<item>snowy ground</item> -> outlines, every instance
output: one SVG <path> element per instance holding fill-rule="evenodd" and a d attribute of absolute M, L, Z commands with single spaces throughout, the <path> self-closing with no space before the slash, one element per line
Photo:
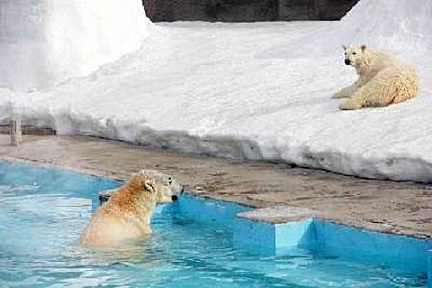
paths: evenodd
<path fill-rule="evenodd" d="M 319 168 L 341 173 L 371 178 L 401 180 L 432 181 L 432 106 L 430 102 L 432 90 L 432 55 L 424 52 L 432 47 L 432 37 L 427 32 L 427 19 L 432 11 L 432 2 L 400 0 L 395 4 L 389 0 L 362 0 L 342 22 L 304 22 L 239 24 L 181 23 L 154 25 L 140 50 L 104 67 L 87 77 L 75 78 L 51 88 L 29 93 L 0 90 L 0 122 L 7 122 L 12 111 L 21 114 L 25 123 L 51 127 L 64 134 L 89 134 L 182 151 L 228 157 L 290 162 L 302 166 Z M 420 97 L 404 103 L 384 108 L 342 112 L 337 108 L 342 101 L 331 99 L 332 94 L 355 80 L 355 71 L 343 64 L 343 51 L 339 46 L 353 41 L 364 42 L 393 53 L 415 64 L 422 76 L 423 87 Z M 383 11 L 393 11 L 393 17 L 382 17 Z M 360 25 L 366 14 L 368 18 L 367 24 Z"/>

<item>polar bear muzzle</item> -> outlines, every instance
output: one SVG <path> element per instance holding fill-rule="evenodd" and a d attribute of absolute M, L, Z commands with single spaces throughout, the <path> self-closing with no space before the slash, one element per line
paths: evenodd
<path fill-rule="evenodd" d="M 178 201 L 178 195 L 175 195 L 175 194 L 171 196 L 172 201 Z M 182 187 L 180 193 L 179 192 L 180 195 L 184 193 L 184 187 Z"/>

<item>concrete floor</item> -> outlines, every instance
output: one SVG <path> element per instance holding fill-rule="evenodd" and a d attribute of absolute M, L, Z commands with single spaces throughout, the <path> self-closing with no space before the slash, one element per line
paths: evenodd
<path fill-rule="evenodd" d="M 360 179 L 321 171 L 299 168 L 292 168 L 288 165 L 228 160 L 177 154 L 119 142 L 80 136 L 24 136 L 24 142 L 18 147 L 9 146 L 9 135 L 0 135 L 0 159 L 29 162 L 87 172 L 96 175 L 103 175 L 126 180 L 129 175 L 141 169 L 155 169 L 172 174 L 186 185 L 188 193 L 226 201 L 230 201 L 258 208 L 265 208 L 262 213 L 253 213 L 249 217 L 274 223 L 279 223 L 312 215 L 316 217 L 342 224 L 386 232 L 432 239 L 432 185 Z"/>

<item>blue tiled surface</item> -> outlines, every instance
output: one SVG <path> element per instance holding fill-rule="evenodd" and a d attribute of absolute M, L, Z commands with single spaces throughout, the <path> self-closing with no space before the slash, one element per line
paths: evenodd
<path fill-rule="evenodd" d="M 257 222 L 249 220 L 244 219 L 236 218 L 233 224 L 233 240 L 235 247 L 241 248 L 259 253 L 268 254 L 276 254 L 277 250 L 276 243 L 276 227 L 270 224 L 262 222 Z"/>
<path fill-rule="evenodd" d="M 96 210 L 98 203 L 98 192 L 104 190 L 115 188 L 121 185 L 123 183 L 104 177 L 97 177 L 82 173 L 72 172 L 63 170 L 46 168 L 39 166 L 35 166 L 0 160 L 0 184 L 5 183 L 9 185 L 26 185 L 38 187 L 39 190 L 48 191 L 56 191 L 60 189 L 67 192 L 70 197 L 92 197 L 92 211 Z M 28 173 L 36 175 L 37 181 L 29 181 L 27 177 L 19 176 Z M 60 182 L 62 187 L 49 187 L 51 186 Z"/>
<path fill-rule="evenodd" d="M 217 201 L 207 200 L 189 196 L 183 198 L 180 204 L 180 212 L 219 227 L 224 227 L 232 231 L 234 245 L 255 252 L 282 255 L 291 248 L 297 247 L 322 253 L 331 257 L 338 257 L 359 262 L 383 265 L 417 273 L 431 273 L 426 266 L 432 267 L 431 255 L 427 260 L 427 251 L 432 249 L 432 241 L 428 240 L 391 234 L 382 233 L 350 227 L 316 219 L 308 219 L 301 221 L 274 225 L 235 217 L 236 213 L 250 209 L 239 205 Z"/>
<path fill-rule="evenodd" d="M 428 288 L 432 288 L 432 250 L 429 250 L 427 256 L 427 262 L 428 262 L 427 266 L 428 284 Z"/>
<path fill-rule="evenodd" d="M 281 252 L 279 254 L 285 249 L 289 249 L 293 247 L 296 247 L 308 249 L 313 244 L 315 235 L 314 236 L 313 223 L 313 219 L 306 219 L 306 220 L 275 225 L 275 242 L 276 250 Z"/>
<path fill-rule="evenodd" d="M 426 250 L 432 249 L 432 241 L 398 235 L 375 232 L 332 223 L 320 220 L 314 220 L 313 229 L 315 229 L 316 241 L 315 247 L 311 248 L 319 251 L 323 251 L 328 255 L 342 256 L 357 261 L 400 268 L 406 271 L 421 272 L 427 272 Z"/>
<path fill-rule="evenodd" d="M 206 199 L 185 195 L 179 198 L 178 208 L 180 213 L 196 220 L 212 224 L 216 227 L 232 230 L 233 222 L 236 214 L 239 213 L 251 210 L 250 208 L 232 203 L 228 202 L 218 201 L 213 201 Z"/>
<path fill-rule="evenodd" d="M 423 273 L 428 275 L 428 287 L 432 288 L 432 241 L 428 240 L 375 232 L 332 223 L 316 219 L 307 219 L 303 221 L 274 225 L 237 218 L 236 214 L 251 210 L 250 208 L 228 202 L 216 201 L 190 196 L 183 196 L 177 205 L 170 206 L 175 212 L 232 232 L 234 245 L 250 250 L 273 254 L 280 254 L 291 247 L 298 247 L 325 253 L 327 255 L 399 268 L 408 271 Z M 83 190 L 92 195 L 94 205 L 98 205 L 97 191 L 118 187 L 122 183 L 113 180 L 85 175 L 77 173 L 31 166 L 4 161 L 0 161 L 0 183 L 32 185 L 38 187 L 51 184 L 54 178 L 62 182 L 71 196 L 82 196 Z M 20 174 L 30 172 L 38 175 L 37 182 L 23 183 Z M 17 173 L 4 173 L 12 169 Z"/>

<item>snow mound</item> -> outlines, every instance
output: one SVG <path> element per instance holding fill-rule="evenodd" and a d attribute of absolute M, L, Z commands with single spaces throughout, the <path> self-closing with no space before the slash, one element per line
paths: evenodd
<path fill-rule="evenodd" d="M 341 45 L 360 44 L 366 44 L 376 49 L 401 55 L 420 54 L 432 50 L 432 35 L 430 27 L 430 23 L 432 12 L 432 1 L 416 0 L 361 0 L 338 22 L 329 22 L 325 28 L 320 30 L 312 37 L 309 35 L 298 41 L 304 45 L 295 47 L 294 43 L 290 43 L 287 47 L 293 48 L 288 50 L 281 47 L 273 51 L 273 54 L 279 52 L 283 54 L 286 58 L 293 58 L 302 57 L 306 55 L 318 57 L 328 57 L 337 53 L 341 54 Z"/>
<path fill-rule="evenodd" d="M 432 13 L 432 1 L 416 0 L 361 0 L 341 21 L 338 33 L 342 41 L 346 43 L 365 43 L 373 46 L 379 49 L 409 53 L 423 53 L 432 48 L 432 36 L 430 24 Z"/>
<path fill-rule="evenodd" d="M 69 78 L 87 75 L 94 71 L 102 64 L 116 60 L 123 55 L 131 52 L 139 48 L 150 27 L 150 22 L 146 17 L 140 0 L 37 0 L 0 0 L 0 7 L 0 74 L 0 87 L 5 87 L 21 90 L 28 90 L 45 87 L 61 82 Z"/>

